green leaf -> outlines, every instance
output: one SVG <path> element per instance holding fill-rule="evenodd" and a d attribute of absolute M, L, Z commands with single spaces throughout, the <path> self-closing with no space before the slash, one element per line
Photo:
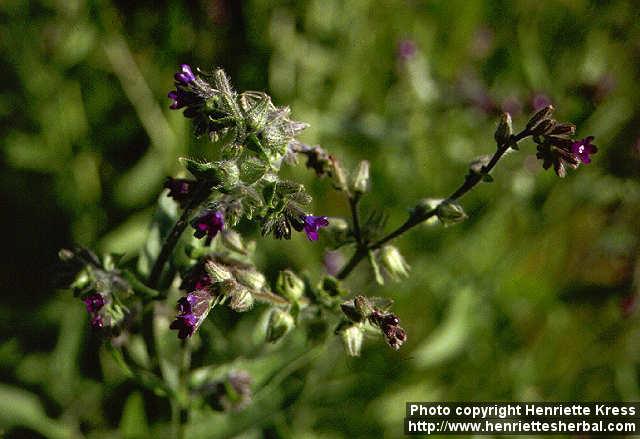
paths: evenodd
<path fill-rule="evenodd" d="M 472 333 L 474 317 L 477 307 L 477 301 L 472 290 L 468 288 L 464 288 L 457 293 L 450 306 L 444 321 L 429 337 L 429 338 L 419 345 L 414 353 L 415 361 L 417 368 L 425 368 L 435 366 L 451 359 L 459 353 L 466 345 Z"/>
<path fill-rule="evenodd" d="M 161 194 L 158 200 L 158 206 L 153 218 L 145 245 L 140 255 L 137 268 L 140 274 L 146 278 L 149 274 L 152 266 L 160 252 L 164 241 L 178 218 L 178 205 L 171 199 Z"/>
<path fill-rule="evenodd" d="M 144 401 L 141 394 L 138 392 L 134 392 L 129 397 L 125 403 L 120 423 L 120 432 L 125 439 L 133 439 L 149 437 L 149 432 L 148 423 L 144 407 Z"/>
<path fill-rule="evenodd" d="M 0 384 L 0 427 L 5 428 L 10 428 L 18 426 L 26 427 L 34 430 L 51 439 L 78 437 L 72 427 L 63 424 L 48 417 L 47 416 L 41 403 L 36 395 L 24 390 L 4 384 Z"/>
<path fill-rule="evenodd" d="M 264 161 L 256 157 L 249 157 L 241 161 L 240 168 L 240 178 L 245 184 L 249 185 L 254 183 L 264 176 L 267 169 L 267 166 Z"/>

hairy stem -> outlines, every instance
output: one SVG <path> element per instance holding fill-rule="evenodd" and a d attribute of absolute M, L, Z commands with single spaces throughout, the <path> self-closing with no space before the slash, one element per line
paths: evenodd
<path fill-rule="evenodd" d="M 437 209 L 433 209 L 421 215 L 411 215 L 404 223 L 384 237 L 379 240 L 364 247 L 359 247 L 350 259 L 337 275 L 337 279 L 345 279 L 367 255 L 367 251 L 378 249 L 388 242 L 396 238 L 417 225 L 436 215 Z M 471 190 L 481 181 L 484 174 L 489 174 L 511 146 L 515 145 L 520 141 L 531 134 L 525 129 L 516 135 L 511 136 L 508 142 L 498 146 L 497 150 L 491 158 L 487 165 L 484 166 L 481 173 L 472 173 L 468 174 L 464 181 L 444 202 L 450 202 L 455 201 L 463 196 Z"/>
<path fill-rule="evenodd" d="M 195 189 L 194 194 L 178 220 L 174 225 L 166 239 L 156 260 L 151 271 L 148 282 L 148 287 L 156 289 L 161 277 L 164 266 L 176 245 L 183 232 L 189 223 L 189 219 L 194 210 L 202 203 L 209 191 L 208 185 L 204 182 L 199 182 Z"/>
<path fill-rule="evenodd" d="M 349 196 L 349 203 L 352 214 L 353 230 L 355 237 L 358 246 L 363 246 L 363 242 L 360 224 L 359 209 L 359 198 L 360 198 L 358 194 L 351 196 Z"/>

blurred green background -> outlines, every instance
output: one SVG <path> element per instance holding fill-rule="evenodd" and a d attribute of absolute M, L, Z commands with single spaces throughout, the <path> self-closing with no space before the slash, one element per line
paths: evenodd
<path fill-rule="evenodd" d="M 316 345 L 299 331 L 278 347 L 262 348 L 257 333 L 262 307 L 240 318 L 222 311 L 211 314 L 202 339 L 212 345 L 210 357 L 193 359 L 196 365 L 243 366 L 253 373 L 256 393 L 253 406 L 234 416 L 195 411 L 188 437 L 401 437 L 406 400 L 639 400 L 640 326 L 633 306 L 640 287 L 640 87 L 640 5 L 635 1 L 350 0 L 150 2 L 62 0 L 3 0 L 0 4 L 0 166 L 0 220 L 5 242 L 0 258 L 0 433 L 3 437 L 108 438 L 165 437 L 168 404 L 123 376 L 91 333 L 82 303 L 52 286 L 57 249 L 77 243 L 104 251 L 133 252 L 142 245 L 164 176 L 178 173 L 178 155 L 212 155 L 207 143 L 193 140 L 187 119 L 167 108 L 173 73 L 182 61 L 205 68 L 225 67 L 237 89 L 267 90 L 278 105 L 290 105 L 294 118 L 312 124 L 300 139 L 329 149 L 351 168 L 362 158 L 372 161 L 373 193 L 363 201 L 365 209 L 382 208 L 390 215 L 389 227 L 399 224 L 419 197 L 445 197 L 460 183 L 471 158 L 494 151 L 493 132 L 500 109 L 510 110 L 520 128 L 535 105 L 549 100 L 557 107 L 557 118 L 578 124 L 578 136 L 595 135 L 600 151 L 591 163 L 561 179 L 541 169 L 531 142 L 504 159 L 494 173 L 495 183 L 480 186 L 462 201 L 471 219 L 453 228 L 421 227 L 396 241 L 412 268 L 411 279 L 378 287 L 364 263 L 347 283 L 355 292 L 392 297 L 410 340 L 396 353 L 379 339 L 368 341 L 361 358 L 347 358 L 337 337 Z M 323 243 L 309 244 L 300 235 L 288 243 L 258 238 L 258 265 L 271 276 L 287 266 L 319 276 L 322 272 Z M 349 215 L 346 201 L 302 166 L 286 172 L 306 183 L 315 196 L 314 213 L 334 216 Z"/>

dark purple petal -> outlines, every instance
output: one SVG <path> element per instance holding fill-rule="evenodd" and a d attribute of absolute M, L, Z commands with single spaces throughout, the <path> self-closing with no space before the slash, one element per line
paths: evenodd
<path fill-rule="evenodd" d="M 572 153 L 578 157 L 583 164 L 589 164 L 591 161 L 590 155 L 597 153 L 597 146 L 590 144 L 594 138 L 593 136 L 589 136 L 581 140 L 574 142 L 571 148 Z"/>
<path fill-rule="evenodd" d="M 96 312 L 101 309 L 105 305 L 105 301 L 102 295 L 98 293 L 93 293 L 82 300 L 86 306 L 87 312 L 92 313 Z"/>
<path fill-rule="evenodd" d="M 173 109 L 178 109 L 183 108 L 186 104 L 181 98 L 180 94 L 177 90 L 173 90 L 169 92 L 167 96 L 173 101 L 168 108 Z"/>
<path fill-rule="evenodd" d="M 175 74 L 174 77 L 176 81 L 184 85 L 188 85 L 188 84 L 196 79 L 189 65 L 182 63 L 180 71 Z"/>
<path fill-rule="evenodd" d="M 102 317 L 98 314 L 94 314 L 96 315 L 93 315 L 90 322 L 92 327 L 95 329 L 103 328 L 104 324 Z"/>
<path fill-rule="evenodd" d="M 318 240 L 318 232 L 319 228 L 328 226 L 329 224 L 328 218 L 324 216 L 315 216 L 309 215 L 304 217 L 304 230 L 309 240 L 314 241 Z"/>
<path fill-rule="evenodd" d="M 196 230 L 194 234 L 195 238 L 201 238 L 206 235 L 210 238 L 214 237 L 224 228 L 224 217 L 221 211 L 206 211 L 192 222 L 192 227 Z"/>
<path fill-rule="evenodd" d="M 197 318 L 192 314 L 187 314 L 185 315 L 177 316 L 175 320 L 171 324 L 169 329 L 178 330 L 178 336 L 181 340 L 191 336 L 194 332 L 197 321 Z"/>
<path fill-rule="evenodd" d="M 164 187 L 169 190 L 168 197 L 172 198 L 181 205 L 188 201 L 192 194 L 196 182 L 192 180 L 184 179 L 176 179 L 169 177 L 165 180 Z"/>

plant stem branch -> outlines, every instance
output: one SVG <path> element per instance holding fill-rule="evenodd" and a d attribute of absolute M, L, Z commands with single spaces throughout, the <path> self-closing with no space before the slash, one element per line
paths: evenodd
<path fill-rule="evenodd" d="M 367 255 L 367 251 L 377 249 L 419 224 L 434 216 L 437 212 L 437 208 L 420 215 L 412 215 L 399 227 L 378 241 L 364 247 L 359 247 L 348 262 L 345 265 L 338 274 L 337 278 L 341 280 L 345 279 L 353 270 Z M 515 145 L 520 141 L 531 134 L 525 129 L 516 135 L 511 136 L 508 142 L 498 146 L 497 150 L 491 158 L 487 165 L 484 166 L 481 173 L 472 173 L 468 174 L 464 181 L 444 202 L 450 202 L 455 201 L 463 196 L 471 190 L 481 181 L 484 174 L 489 174 L 511 146 Z"/>
<path fill-rule="evenodd" d="M 195 189 L 194 194 L 178 220 L 174 225 L 166 239 L 156 260 L 151 271 L 148 282 L 150 288 L 156 289 L 160 280 L 164 266 L 176 245 L 183 232 L 189 223 L 189 219 L 194 210 L 202 203 L 209 191 L 208 186 L 206 182 L 200 181 Z M 158 298 L 163 298 L 162 295 Z"/>
<path fill-rule="evenodd" d="M 353 230 L 355 237 L 358 246 L 363 246 L 363 242 L 360 223 L 359 208 L 359 202 L 360 198 L 359 194 L 349 195 L 349 203 L 352 214 Z"/>

